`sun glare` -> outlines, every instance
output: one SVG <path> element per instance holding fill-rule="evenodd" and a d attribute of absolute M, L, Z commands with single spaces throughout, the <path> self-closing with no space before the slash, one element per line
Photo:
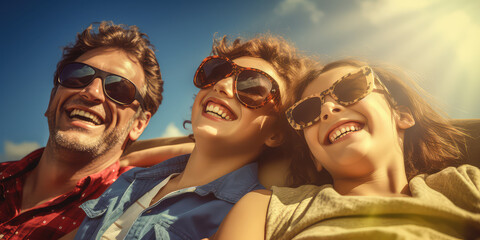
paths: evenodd
<path fill-rule="evenodd" d="M 475 14 L 480 8 L 480 2 L 459 1 L 455 2 L 445 1 L 388 1 L 367 1 L 362 3 L 362 10 L 367 20 L 379 29 L 378 31 L 365 39 L 374 47 L 383 49 L 380 53 L 383 59 L 388 59 L 398 63 L 415 72 L 426 73 L 428 79 L 422 85 L 442 103 L 448 107 L 447 111 L 455 118 L 472 117 L 480 117 L 480 113 L 477 109 L 476 104 L 480 99 L 476 91 L 480 88 L 480 30 L 479 17 Z M 366 13 L 368 7 L 371 13 L 367 17 Z M 476 116 L 472 116 L 472 112 L 476 112 Z"/>

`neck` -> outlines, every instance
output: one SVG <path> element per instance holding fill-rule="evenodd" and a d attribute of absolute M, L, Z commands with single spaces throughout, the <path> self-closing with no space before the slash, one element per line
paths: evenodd
<path fill-rule="evenodd" d="M 402 161 L 392 161 L 392 164 L 376 168 L 373 172 L 360 177 L 341 178 L 341 177 L 334 178 L 334 189 L 342 195 L 371 196 L 409 196 L 410 194 L 408 186 L 408 181 L 406 176 L 402 156 Z"/>
<path fill-rule="evenodd" d="M 27 209 L 41 204 L 53 198 L 73 190 L 79 180 L 89 175 L 99 172 L 117 161 L 122 153 L 120 149 L 116 151 L 112 149 L 99 157 L 93 158 L 88 154 L 79 152 L 73 152 L 69 150 L 57 148 L 49 141 L 36 168 L 27 176 L 23 189 L 22 205 L 22 209 Z"/>

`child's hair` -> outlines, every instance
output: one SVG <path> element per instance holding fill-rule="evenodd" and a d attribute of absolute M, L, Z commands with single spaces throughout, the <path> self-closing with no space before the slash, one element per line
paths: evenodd
<path fill-rule="evenodd" d="M 455 127 L 444 117 L 434 110 L 421 95 L 428 96 L 428 94 L 423 90 L 410 78 L 403 74 L 393 74 L 394 68 L 370 66 L 378 77 L 390 92 L 391 96 L 386 95 L 387 99 L 393 110 L 398 106 L 404 106 L 408 107 L 412 114 L 415 121 L 415 125 L 405 131 L 404 140 L 404 158 L 406 174 L 409 180 L 414 176 L 421 173 L 434 173 L 448 166 L 452 166 L 458 165 L 463 154 L 462 152 L 465 148 L 467 134 Z M 370 65 L 365 62 L 352 59 L 346 59 L 333 62 L 326 65 L 322 68 L 315 68 L 311 69 L 301 79 L 294 92 L 294 96 L 297 101 L 301 98 L 303 92 L 307 86 L 321 74 L 333 69 L 346 66 L 360 67 Z M 303 183 L 295 175 L 301 174 L 306 171 L 303 167 L 293 162 L 291 181 L 295 186 Z"/>
<path fill-rule="evenodd" d="M 244 57 L 251 57 L 260 58 L 271 64 L 276 72 L 282 79 L 285 84 L 286 89 L 290 89 L 296 81 L 300 72 L 304 70 L 308 64 L 313 62 L 306 58 L 300 56 L 294 46 L 281 37 L 268 34 L 262 34 L 245 41 L 245 40 L 238 38 L 230 42 L 226 35 L 218 39 L 214 39 L 212 50 L 212 54 L 233 59 Z M 285 106 L 290 106 L 294 100 L 290 95 L 286 96 L 280 96 Z M 284 113 L 283 105 L 280 109 L 280 114 Z"/>

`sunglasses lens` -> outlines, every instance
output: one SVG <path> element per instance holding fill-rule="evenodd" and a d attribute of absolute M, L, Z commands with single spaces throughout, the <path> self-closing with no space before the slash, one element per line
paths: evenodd
<path fill-rule="evenodd" d="M 83 87 L 87 85 L 91 82 L 92 78 L 95 73 L 95 70 L 88 66 L 83 64 L 77 63 L 72 63 L 65 66 L 62 70 L 59 76 L 59 81 L 61 85 L 66 87 L 73 88 L 78 88 Z"/>
<path fill-rule="evenodd" d="M 110 98 L 115 100 L 122 104 L 128 104 L 132 103 L 135 99 L 136 88 L 134 84 L 128 80 L 116 75 L 110 75 L 105 78 L 105 92 Z"/>
<path fill-rule="evenodd" d="M 365 94 L 368 90 L 368 84 L 366 76 L 361 72 L 359 72 L 348 76 L 344 78 L 336 85 L 334 91 L 333 89 L 333 94 L 337 96 L 339 101 L 346 102 L 351 102 L 357 100 Z"/>
<path fill-rule="evenodd" d="M 240 72 L 237 78 L 236 88 L 238 93 L 238 97 L 240 101 L 249 106 L 255 107 L 263 104 L 270 94 L 273 86 L 271 81 L 265 76 L 260 73 L 253 71 L 245 70 Z"/>
<path fill-rule="evenodd" d="M 201 68 L 197 70 L 197 73 L 195 77 L 194 82 L 195 86 L 200 87 L 198 88 L 203 88 L 219 81 L 229 74 L 233 71 L 233 67 L 231 63 L 230 63 L 224 59 L 218 58 L 212 58 L 205 62 Z"/>
<path fill-rule="evenodd" d="M 314 121 L 321 113 L 322 100 L 318 97 L 312 97 L 302 102 L 298 105 L 292 110 L 292 116 L 295 122 L 300 125 L 304 126 L 309 123 Z"/>

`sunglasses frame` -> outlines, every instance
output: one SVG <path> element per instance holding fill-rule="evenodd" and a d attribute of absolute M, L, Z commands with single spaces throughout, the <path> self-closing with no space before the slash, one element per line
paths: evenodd
<path fill-rule="evenodd" d="M 141 107 L 145 110 L 145 105 L 144 100 L 137 87 L 133 82 L 126 78 L 119 75 L 104 71 L 87 64 L 80 62 L 71 62 L 64 65 L 62 69 L 59 73 L 56 82 L 62 86 L 68 88 L 75 89 L 79 89 L 84 88 L 93 82 L 94 79 L 99 78 L 102 80 L 102 85 L 105 96 L 112 101 L 120 105 L 124 106 L 132 104 L 136 100 L 139 102 Z M 135 91 L 135 95 L 131 102 L 125 103 L 119 101 L 110 96 L 107 92 L 105 86 L 105 79 L 109 76 L 115 76 L 128 81 L 134 86 Z M 73 87 L 63 84 L 60 78 L 64 69 L 68 66 L 74 64 L 78 64 L 86 66 L 92 68 L 94 71 L 94 73 L 89 81 L 82 86 Z"/>
<path fill-rule="evenodd" d="M 356 103 L 364 98 L 368 95 L 373 91 L 382 93 L 386 93 L 389 97 L 391 95 L 386 87 L 380 80 L 369 66 L 362 66 L 358 71 L 344 75 L 340 79 L 336 81 L 327 89 L 319 93 L 313 94 L 302 99 L 298 101 L 286 110 L 286 116 L 289 123 L 293 129 L 297 130 L 301 130 L 310 126 L 318 122 L 321 117 L 321 113 L 315 118 L 311 121 L 304 124 L 300 124 L 295 121 L 293 115 L 293 110 L 299 105 L 309 99 L 314 98 L 319 98 L 321 102 L 320 106 L 324 104 L 326 96 L 330 96 L 338 103 L 343 106 L 348 106 Z M 362 74 L 365 78 L 367 82 L 367 88 L 363 94 L 351 101 L 342 101 L 334 94 L 334 90 L 337 85 L 343 80 L 348 77 L 357 74 Z M 376 89 L 372 88 L 377 80 L 382 89 Z"/>
<path fill-rule="evenodd" d="M 276 104 L 278 104 L 280 97 L 280 91 L 279 86 L 275 79 L 266 73 L 258 69 L 247 67 L 242 67 L 238 65 L 228 58 L 216 55 L 214 55 L 205 58 L 197 69 L 194 78 L 194 85 L 201 89 L 205 89 L 210 87 L 214 85 L 218 82 L 235 74 L 234 82 L 233 86 L 233 90 L 238 101 L 243 105 L 248 108 L 253 109 L 257 109 L 262 107 L 271 100 Z M 242 71 L 252 71 L 260 74 L 264 76 L 271 82 L 272 86 L 268 95 L 261 103 L 257 106 L 250 105 L 242 101 L 239 95 L 237 88 L 238 81 L 238 77 Z M 197 78 L 198 74 L 203 71 L 203 67 L 206 63 L 213 59 L 220 59 L 224 60 L 232 66 L 232 71 L 222 78 L 217 81 L 202 86 L 198 83 Z"/>

